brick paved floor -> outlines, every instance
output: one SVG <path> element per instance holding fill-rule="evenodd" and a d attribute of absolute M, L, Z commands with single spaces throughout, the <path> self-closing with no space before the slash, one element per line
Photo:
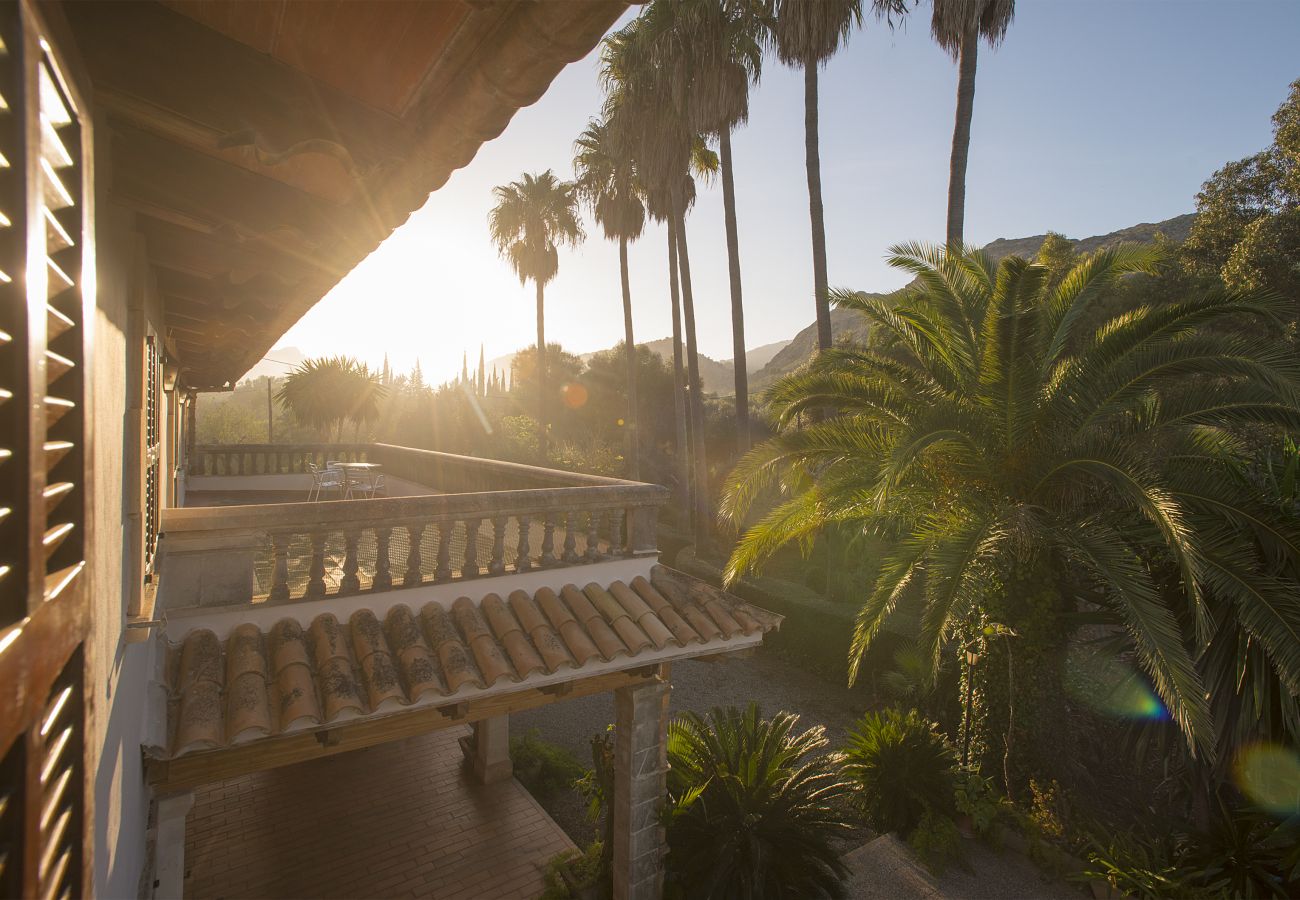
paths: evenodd
<path fill-rule="evenodd" d="M 485 900 L 537 897 L 543 887 L 542 869 L 549 858 L 574 845 L 515 780 L 482 787 L 467 776 L 456 740 L 469 729 L 457 728 L 235 779 L 199 789 L 187 821 L 185 893 L 189 898 L 277 898 L 430 897 L 439 900 Z"/>

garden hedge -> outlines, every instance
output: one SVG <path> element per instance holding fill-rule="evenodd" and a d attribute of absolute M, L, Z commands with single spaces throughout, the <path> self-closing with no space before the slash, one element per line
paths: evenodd
<path fill-rule="evenodd" d="M 855 605 L 828 600 L 802 584 L 764 576 L 745 576 L 732 584 L 727 590 L 748 602 L 784 616 L 785 620 L 778 632 L 767 635 L 765 645 L 780 652 L 798 666 L 841 682 L 847 680 L 848 656 L 857 610 Z M 875 641 L 859 672 L 858 685 L 873 688 L 876 675 L 891 666 L 893 654 L 902 638 L 886 629 Z M 720 587 L 722 580 L 722 569 L 713 563 L 695 558 L 693 547 L 687 547 L 677 553 L 673 564 L 677 569 Z"/>

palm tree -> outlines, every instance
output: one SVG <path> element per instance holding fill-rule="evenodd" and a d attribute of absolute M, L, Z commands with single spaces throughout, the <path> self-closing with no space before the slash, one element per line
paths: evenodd
<path fill-rule="evenodd" d="M 654 37 L 656 53 L 671 74 L 675 96 L 684 96 L 684 113 L 691 124 L 702 133 L 718 137 L 732 320 L 737 446 L 741 454 L 750 448 L 750 432 L 743 299 L 736 216 L 731 131 L 747 121 L 749 88 L 760 80 L 766 23 L 759 4 L 729 0 L 655 0 L 673 13 L 660 20 L 669 27 Z"/>
<path fill-rule="evenodd" d="M 783 712 L 768 720 L 752 702 L 746 710 L 713 708 L 707 719 L 689 711 L 670 723 L 668 736 L 667 875 L 670 887 L 681 887 L 687 895 L 700 898 L 841 897 L 846 870 L 834 845 L 849 829 L 844 816 L 849 787 L 837 774 L 833 758 L 822 752 L 828 743 L 822 726 L 796 732 L 799 716 Z"/>
<path fill-rule="evenodd" d="M 933 0 L 932 34 L 937 43 L 952 56 L 958 64 L 959 75 L 953 141 L 950 162 L 950 179 L 948 199 L 946 240 L 949 245 L 959 247 L 963 246 L 965 190 L 979 41 L 983 37 L 994 49 L 1004 39 L 1014 16 L 1015 0 Z"/>
<path fill-rule="evenodd" d="M 617 116 L 627 135 L 628 145 L 637 148 L 636 168 L 654 212 L 665 216 L 670 228 L 670 255 L 675 254 L 669 283 L 680 287 L 686 355 L 690 433 L 694 436 L 691 449 L 693 476 L 693 528 L 697 548 L 708 545 L 710 520 L 707 463 L 704 451 L 702 383 L 699 372 L 693 293 L 685 228 L 685 213 L 694 200 L 694 183 L 690 173 L 705 164 L 710 154 L 697 131 L 693 129 L 677 103 L 665 102 L 674 83 L 670 70 L 655 47 L 656 36 L 664 33 L 673 11 L 666 3 L 652 3 L 641 15 L 605 41 L 602 56 L 602 79 L 607 91 L 604 110 L 607 117 Z"/>
<path fill-rule="evenodd" d="M 640 237 L 644 228 L 646 212 L 633 160 L 616 124 L 603 118 L 592 121 L 575 143 L 576 186 L 579 194 L 589 205 L 596 220 L 601 226 L 607 239 L 618 241 L 623 308 L 628 389 L 628 410 L 626 424 L 628 477 L 639 480 L 638 395 L 636 373 L 636 348 L 634 338 L 628 262 L 628 243 Z"/>
<path fill-rule="evenodd" d="M 536 288 L 539 418 L 539 449 L 544 460 L 547 452 L 547 371 L 545 355 L 544 288 L 558 273 L 558 246 L 564 244 L 576 246 L 585 236 L 578 216 L 576 190 L 571 183 L 559 181 L 549 169 L 539 174 L 523 174 L 520 180 L 493 188 L 496 204 L 489 215 L 490 237 L 501 256 L 509 262 L 523 284 L 532 279 Z"/>
<path fill-rule="evenodd" d="M 371 372 L 366 365 L 351 357 L 336 356 L 308 359 L 285 377 L 276 397 L 277 401 L 291 413 L 297 422 L 316 429 L 323 437 L 337 440 L 344 422 L 351 421 L 358 431 L 362 425 L 379 419 L 380 407 L 388 392 L 379 375 Z"/>
<path fill-rule="evenodd" d="M 775 0 L 771 29 L 778 58 L 786 65 L 802 67 L 804 74 L 806 168 L 812 234 L 814 289 L 819 350 L 829 349 L 833 342 L 830 314 L 827 259 L 820 166 L 819 129 L 818 70 L 843 47 L 855 27 L 860 27 L 863 19 L 863 0 Z M 904 16 L 908 10 L 906 0 L 871 0 L 872 8 L 878 18 L 887 18 L 892 28 L 894 16 Z"/>
<path fill-rule="evenodd" d="M 723 515 L 741 524 L 755 500 L 783 489 L 774 506 L 745 532 L 728 565 L 729 580 L 829 523 L 845 523 L 895 544 L 858 616 L 851 654 L 852 676 L 886 620 L 899 605 L 921 605 L 921 645 L 933 669 L 953 640 L 979 648 L 978 685 L 1015 701 L 1017 772 L 1059 755 L 1062 660 L 1076 610 L 1096 607 L 1128 635 L 1133 652 L 1193 753 L 1211 761 L 1215 754 L 1206 684 L 1195 661 L 1215 632 L 1231 631 L 1257 645 L 1260 661 L 1292 692 L 1300 683 L 1300 590 L 1286 572 L 1300 572 L 1300 532 L 1235 471 L 1243 451 L 1229 430 L 1243 425 L 1300 429 L 1300 368 L 1280 340 L 1232 327 L 1244 317 L 1277 321 L 1285 306 L 1270 298 L 1222 292 L 1157 306 L 1132 301 L 1103 323 L 1084 328 L 1100 293 L 1123 274 L 1150 271 L 1159 255 L 1148 249 L 1113 247 L 1084 258 L 1056 285 L 1045 268 L 1011 256 L 996 266 L 981 252 L 908 245 L 892 248 L 892 264 L 918 277 L 900 301 L 837 291 L 835 302 L 866 315 L 887 346 L 832 349 L 772 388 L 769 401 L 786 430 L 742 459 L 725 490 Z M 787 427 L 802 410 L 831 408 L 840 415 L 797 431 Z M 1009 652 L 1018 671 L 1033 676 L 1011 679 Z M 985 733 L 1003 735 L 990 719 Z"/>

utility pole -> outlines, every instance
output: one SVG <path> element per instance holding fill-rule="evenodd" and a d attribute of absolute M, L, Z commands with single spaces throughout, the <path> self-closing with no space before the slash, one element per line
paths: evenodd
<path fill-rule="evenodd" d="M 266 400 L 267 406 L 268 444 L 274 443 L 273 425 L 272 386 L 272 379 L 268 375 L 266 379 L 267 395 Z"/>

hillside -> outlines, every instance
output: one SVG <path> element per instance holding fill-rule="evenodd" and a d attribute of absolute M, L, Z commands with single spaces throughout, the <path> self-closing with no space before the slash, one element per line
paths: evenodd
<path fill-rule="evenodd" d="M 1174 241 L 1183 241 L 1189 234 L 1194 214 L 1186 214 L 1156 223 L 1143 223 L 1106 234 L 1070 240 L 1077 252 L 1091 252 L 1102 247 L 1124 242 L 1149 243 L 1160 233 Z M 796 334 L 786 347 L 776 354 L 768 364 L 752 376 L 750 386 L 754 391 L 768 386 L 781 376 L 796 369 L 811 357 L 817 345 L 815 322 Z M 998 239 L 983 247 L 996 261 L 1013 254 L 1032 258 L 1046 238 L 1046 233 L 1022 238 Z M 832 313 L 832 333 L 836 342 L 843 339 L 864 340 L 867 333 L 867 325 L 860 315 L 851 311 L 835 309 Z"/>

